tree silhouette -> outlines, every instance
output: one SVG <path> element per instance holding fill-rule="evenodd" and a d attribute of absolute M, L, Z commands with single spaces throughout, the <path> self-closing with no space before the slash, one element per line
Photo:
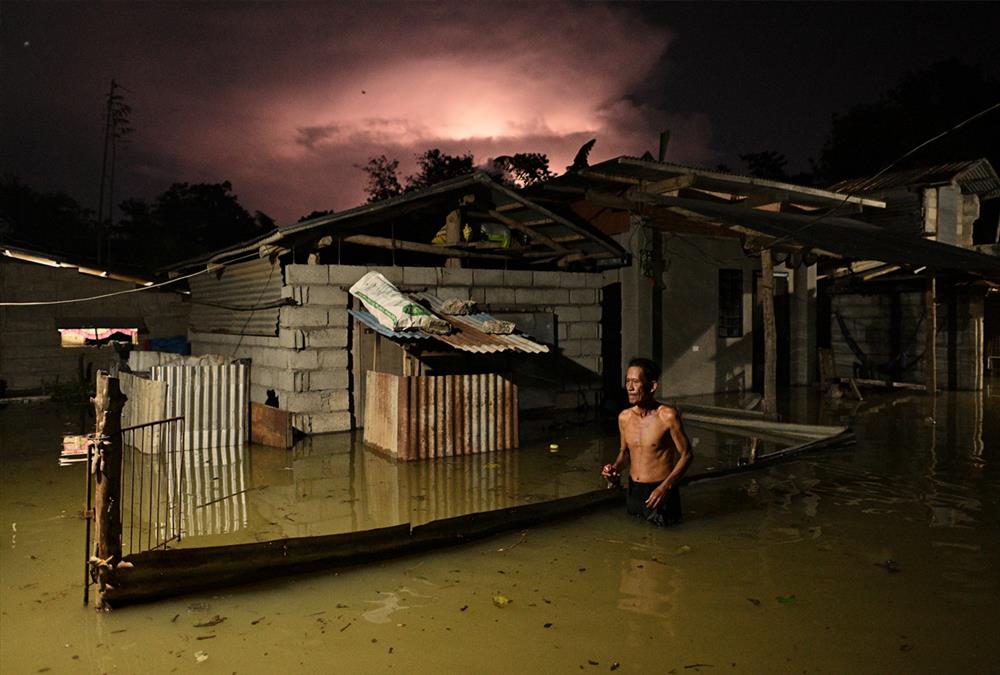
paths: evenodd
<path fill-rule="evenodd" d="M 982 66 L 970 66 L 955 60 L 948 60 L 906 75 L 876 101 L 856 105 L 845 113 L 833 117 L 831 130 L 822 149 L 817 169 L 826 182 L 872 174 L 893 162 L 912 149 L 1000 100 L 1000 81 L 988 75 Z M 927 145 L 896 168 L 903 168 L 986 156 L 997 167 L 1000 160 L 1000 109 Z"/>

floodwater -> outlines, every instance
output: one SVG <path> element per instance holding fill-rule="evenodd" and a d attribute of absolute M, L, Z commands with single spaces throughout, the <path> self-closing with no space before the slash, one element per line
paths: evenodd
<path fill-rule="evenodd" d="M 58 407 L 10 405 L 0 411 L 0 525 L 0 672 L 247 673 L 635 672 L 862 673 L 997 672 L 1000 650 L 1000 379 L 985 392 L 928 396 L 867 395 L 864 402 L 822 400 L 814 391 L 796 390 L 781 406 L 788 420 L 852 425 L 859 442 L 764 469 L 683 488 L 685 523 L 662 531 L 630 518 L 614 507 L 445 549 L 343 570 L 313 573 L 101 613 L 82 606 L 84 466 L 58 466 L 61 435 L 93 430 L 86 411 Z M 519 451 L 401 466 L 354 446 L 349 433 L 315 438 L 287 452 L 254 447 L 224 460 L 206 458 L 190 491 L 202 507 L 184 513 L 185 547 L 337 532 L 426 520 L 573 494 L 600 487 L 599 467 L 616 453 L 617 438 L 600 428 L 552 424 Z M 698 471 L 731 464 L 748 451 L 746 440 L 690 426 Z"/>

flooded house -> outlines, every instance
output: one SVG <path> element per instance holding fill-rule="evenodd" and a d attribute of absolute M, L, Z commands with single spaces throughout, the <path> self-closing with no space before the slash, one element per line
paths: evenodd
<path fill-rule="evenodd" d="M 154 275 L 89 263 L 49 251 L 2 244 L 0 250 L 0 298 L 11 306 L 0 306 L 0 377 L 9 393 L 35 393 L 92 382 L 94 371 L 118 359 L 113 344 L 167 350 L 184 342 L 190 306 L 180 295 L 164 290 L 141 290 L 154 284 Z"/>
<path fill-rule="evenodd" d="M 1000 226 L 1000 182 L 995 169 L 986 158 L 927 166 L 887 173 L 872 179 L 862 178 L 842 181 L 830 188 L 886 202 L 886 209 L 867 211 L 858 218 L 878 227 L 901 250 L 916 242 L 936 242 L 938 254 L 931 265 L 907 265 L 875 254 L 829 266 L 823 281 L 822 343 L 831 348 L 836 376 L 925 383 L 931 375 L 927 354 L 934 352 L 938 388 L 980 390 L 984 385 L 984 370 L 1000 368 L 1000 314 L 998 230 Z M 934 276 L 928 276 L 935 266 L 939 272 Z"/>
<path fill-rule="evenodd" d="M 972 228 L 996 238 L 995 210 L 991 229 L 977 220 L 980 200 L 988 205 L 997 192 L 996 174 L 984 159 L 924 174 L 924 189 L 941 192 L 941 203 L 962 205 L 926 214 L 936 218 L 933 236 L 906 237 L 883 224 L 900 219 L 899 209 L 935 203 L 927 193 L 900 204 L 898 193 L 845 183 L 823 189 L 658 161 L 648 157 L 618 157 L 557 178 L 529 190 L 532 198 L 552 208 L 581 214 L 618 241 L 632 254 L 633 264 L 618 271 L 622 302 L 622 357 L 637 353 L 653 354 L 664 366 L 662 389 L 666 397 L 729 391 L 746 392 L 817 383 L 820 378 L 819 348 L 829 345 L 829 305 L 817 290 L 827 267 L 879 265 L 872 278 L 886 271 L 900 271 L 922 290 L 914 296 L 921 303 L 929 274 L 938 276 L 953 310 L 938 321 L 938 365 L 945 385 L 976 384 L 985 343 L 983 300 L 1000 272 L 1000 258 L 983 253 L 990 247 L 973 245 Z M 872 304 L 870 291 L 863 293 L 858 315 L 873 328 L 857 327 L 858 339 L 888 340 L 889 325 L 899 326 L 889 305 Z M 842 340 L 835 349 L 836 374 L 862 377 L 852 370 L 853 357 Z M 845 310 L 852 296 L 843 295 L 837 301 Z M 920 334 L 910 354 L 920 353 Z M 900 332 L 914 331 L 912 322 Z"/>
<path fill-rule="evenodd" d="M 619 361 L 618 347 L 611 349 L 604 343 L 617 337 L 617 306 L 614 310 L 614 331 L 602 331 L 609 288 L 618 282 L 617 269 L 629 263 L 625 248 L 578 216 L 557 214 L 486 176 L 479 172 L 397 197 L 289 225 L 268 236 L 179 265 L 172 272 L 177 275 L 208 269 L 189 280 L 192 310 L 188 334 L 193 354 L 222 354 L 251 361 L 250 400 L 289 411 L 293 428 L 308 435 L 364 427 L 370 371 L 398 377 L 430 377 L 501 373 L 516 387 L 518 410 L 551 411 L 593 408 L 600 404 L 602 360 L 611 350 Z M 361 302 L 348 291 L 363 277 L 374 270 L 401 292 L 432 302 L 451 300 L 467 303 L 491 319 L 514 324 L 514 335 L 492 335 L 467 324 L 453 336 L 381 331 Z M 508 394 L 493 394 L 498 405 L 510 407 Z M 470 316 L 455 318 L 456 323 L 482 320 Z"/>

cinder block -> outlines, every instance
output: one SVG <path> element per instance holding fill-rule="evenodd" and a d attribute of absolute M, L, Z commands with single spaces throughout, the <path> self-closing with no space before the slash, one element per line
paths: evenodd
<path fill-rule="evenodd" d="M 569 292 L 570 303 L 577 304 L 589 305 L 597 303 L 598 299 L 598 293 L 596 289 L 571 289 Z"/>
<path fill-rule="evenodd" d="M 470 299 L 478 304 L 486 304 L 486 297 L 487 289 L 480 287 L 474 287 L 470 289 Z"/>
<path fill-rule="evenodd" d="M 568 337 L 571 339 L 576 339 L 599 338 L 599 325 L 592 322 L 577 322 L 568 324 Z"/>
<path fill-rule="evenodd" d="M 320 353 L 316 350 L 303 350 L 299 351 L 287 352 L 287 367 L 292 369 L 311 370 L 320 367 Z"/>
<path fill-rule="evenodd" d="M 596 305 L 585 305 L 579 307 L 580 319 L 586 321 L 600 321 L 602 316 L 602 310 L 600 306 Z"/>
<path fill-rule="evenodd" d="M 473 271 L 473 285 L 477 287 L 488 286 L 501 286 L 505 285 L 504 280 L 504 270 L 481 270 L 477 269 Z"/>
<path fill-rule="evenodd" d="M 569 324 L 563 323 L 559 323 L 557 327 L 557 333 L 558 341 L 561 343 L 568 338 L 568 328 Z"/>
<path fill-rule="evenodd" d="M 289 391 L 279 394 L 279 401 L 282 408 L 294 413 L 306 413 L 319 412 L 324 410 L 324 406 L 322 396 L 319 392 L 293 392 Z"/>
<path fill-rule="evenodd" d="M 289 352 L 283 349 L 276 349 L 260 347 L 251 347 L 246 350 L 247 357 L 251 359 L 253 368 L 264 367 L 285 368 L 287 364 L 287 360 Z"/>
<path fill-rule="evenodd" d="M 331 328 L 346 328 L 351 318 L 347 311 L 346 307 L 341 308 L 333 308 L 328 311 L 328 321 L 327 326 Z"/>
<path fill-rule="evenodd" d="M 473 270 L 462 268 L 437 268 L 438 276 L 438 286 L 459 286 L 468 287 L 473 284 Z"/>
<path fill-rule="evenodd" d="M 442 286 L 433 291 L 439 297 L 443 299 L 457 298 L 463 300 L 468 300 L 470 295 L 470 286 Z"/>
<path fill-rule="evenodd" d="M 348 371 L 344 368 L 328 369 L 311 371 L 310 376 L 310 384 L 309 389 L 312 391 L 321 391 L 337 389 L 347 389 L 349 382 L 349 376 Z"/>
<path fill-rule="evenodd" d="M 291 264 L 285 266 L 285 282 L 287 285 L 324 284 L 329 283 L 329 268 L 325 265 L 313 265 Z"/>
<path fill-rule="evenodd" d="M 501 305 L 516 305 L 515 290 L 512 288 L 501 287 L 497 288 L 488 288 L 485 289 L 486 293 L 486 302 L 490 304 Z"/>
<path fill-rule="evenodd" d="M 560 323 L 576 322 L 581 320 L 581 308 L 577 306 L 568 305 L 564 306 L 559 306 L 555 308 L 555 312 Z"/>
<path fill-rule="evenodd" d="M 558 287 L 562 286 L 562 273 L 555 271 L 536 271 L 532 273 L 532 286 L 536 288 L 545 287 Z"/>
<path fill-rule="evenodd" d="M 602 347 L 601 340 L 597 339 L 584 339 L 580 340 L 579 339 L 581 354 L 588 354 L 600 356 Z"/>
<path fill-rule="evenodd" d="M 564 305 L 568 303 L 570 291 L 565 289 L 554 289 L 515 288 L 515 298 L 517 304 L 528 304 L 545 306 Z"/>
<path fill-rule="evenodd" d="M 339 307 L 346 307 L 348 303 L 349 293 L 338 286 L 330 285 L 325 286 L 313 286 L 307 287 L 307 303 L 310 305 L 319 305 Z"/>
<path fill-rule="evenodd" d="M 305 348 L 306 344 L 305 339 L 305 335 L 302 330 L 294 328 L 286 328 L 282 327 L 279 331 L 279 343 L 282 348 L 291 349 L 300 349 Z"/>
<path fill-rule="evenodd" d="M 435 286 L 438 282 L 438 268 L 416 267 L 404 267 L 403 272 L 402 283 L 407 286 Z"/>
<path fill-rule="evenodd" d="M 324 394 L 326 402 L 327 409 L 332 412 L 348 411 L 350 407 L 350 393 L 346 390 L 339 390 L 330 392 Z"/>
<path fill-rule="evenodd" d="M 327 412 L 329 413 L 312 414 L 310 422 L 310 433 L 316 434 L 321 433 L 328 433 L 351 430 L 351 420 L 349 412 Z"/>
<path fill-rule="evenodd" d="M 299 370 L 291 370 L 285 369 L 277 373 L 276 384 L 280 389 L 293 392 L 303 392 L 309 390 L 310 376 L 311 371 Z"/>
<path fill-rule="evenodd" d="M 323 369 L 346 368 L 348 361 L 348 351 L 345 349 L 325 349 L 312 352 L 318 354 L 318 366 Z"/>
<path fill-rule="evenodd" d="M 588 274 L 582 273 L 566 272 L 561 274 L 560 281 L 560 286 L 564 288 L 585 288 L 587 285 L 587 278 Z"/>
<path fill-rule="evenodd" d="M 331 265 L 329 268 L 329 281 L 330 285 L 335 287 L 346 286 L 351 286 L 370 270 L 365 266 L 343 265 Z"/>
<path fill-rule="evenodd" d="M 251 383 L 264 388 L 273 388 L 276 384 L 278 375 L 286 371 L 274 368 L 260 367 L 255 363 L 251 369 Z"/>
<path fill-rule="evenodd" d="M 574 339 L 568 339 L 560 341 L 560 347 L 563 355 L 568 357 L 573 356 L 579 356 L 583 354 L 582 345 L 582 340 Z"/>
<path fill-rule="evenodd" d="M 532 283 L 532 271 L 514 270 L 516 271 L 504 271 L 502 285 L 508 287 L 530 287 Z"/>
<path fill-rule="evenodd" d="M 280 326 L 285 327 L 319 327 L 326 326 L 328 322 L 328 313 L 326 309 L 311 307 L 281 307 L 279 313 L 279 318 Z"/>
<path fill-rule="evenodd" d="M 403 269 L 405 268 L 394 266 L 373 266 L 368 269 L 368 271 L 376 271 L 380 273 L 391 283 L 398 286 L 402 283 L 403 277 Z"/>
<path fill-rule="evenodd" d="M 346 328 L 327 328 L 323 329 L 313 330 L 305 334 L 305 345 L 311 348 L 318 347 L 345 347 L 347 344 L 347 332 Z"/>

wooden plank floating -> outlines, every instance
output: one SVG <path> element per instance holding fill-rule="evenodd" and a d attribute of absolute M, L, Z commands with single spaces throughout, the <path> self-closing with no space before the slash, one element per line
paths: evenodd
<path fill-rule="evenodd" d="M 239 545 L 148 551 L 128 556 L 125 561 L 131 565 L 116 570 L 113 585 L 103 589 L 102 600 L 105 606 L 118 607 L 192 592 L 242 584 L 282 575 L 338 566 L 348 566 L 462 542 L 556 518 L 577 514 L 591 508 L 622 500 L 622 492 L 616 489 L 602 489 L 556 500 L 448 518 L 413 527 L 409 523 L 371 530 L 314 537 L 301 537 Z"/>
<path fill-rule="evenodd" d="M 364 425 L 364 442 L 401 460 L 408 461 L 488 452 L 519 447 L 517 385 L 500 374 L 476 374 L 421 376 L 402 376 L 369 370 L 366 376 L 366 391 Z"/>
<path fill-rule="evenodd" d="M 251 417 L 251 442 L 286 449 L 292 447 L 293 441 L 291 414 L 287 411 L 257 403 L 252 401 L 250 405 Z"/>

